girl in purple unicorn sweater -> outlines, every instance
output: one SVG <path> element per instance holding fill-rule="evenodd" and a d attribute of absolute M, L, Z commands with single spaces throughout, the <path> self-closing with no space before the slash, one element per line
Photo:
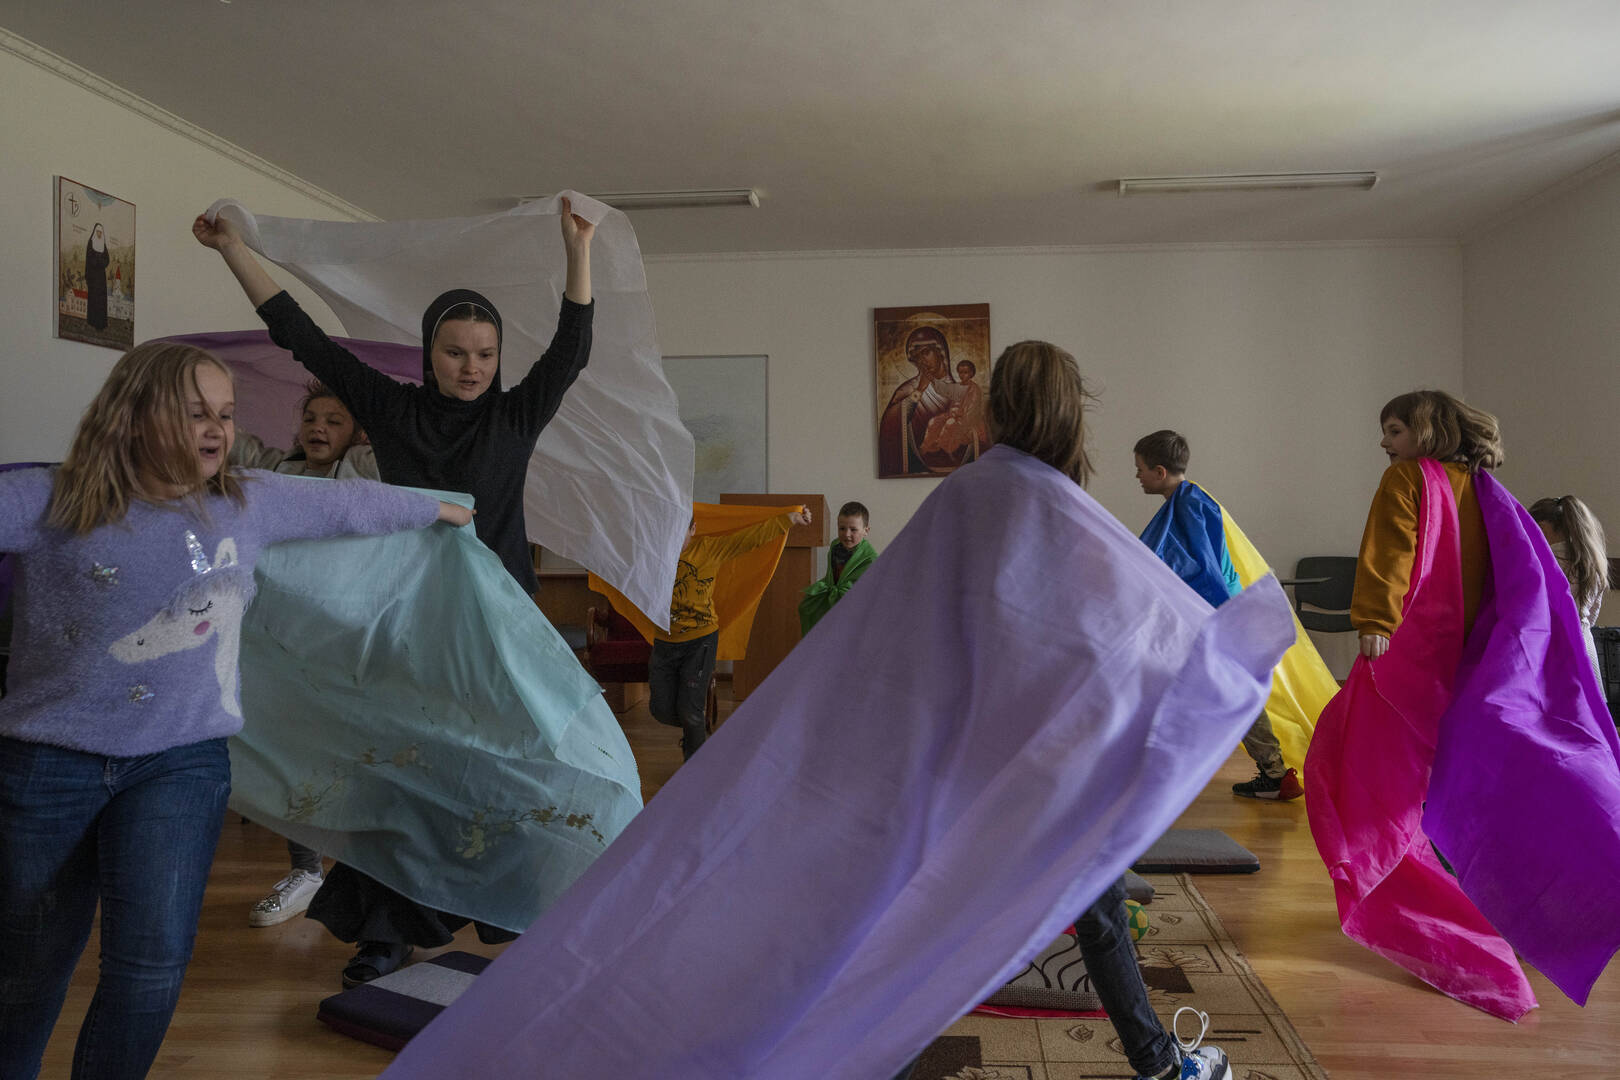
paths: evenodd
<path fill-rule="evenodd" d="M 242 614 L 253 593 L 253 564 L 265 546 L 279 541 L 426 527 L 436 520 L 465 525 L 471 511 L 421 494 L 359 479 L 317 483 L 229 466 L 235 393 L 229 370 L 210 353 L 188 346 L 153 341 L 122 356 L 82 419 L 63 465 L 0 474 L 0 551 L 17 555 L 15 626 L 8 695 L 0 700 L 0 1077 L 34 1078 L 100 902 L 100 977 L 76 1044 L 74 1078 L 145 1076 L 167 1031 L 189 958 L 230 783 L 226 738 L 243 726 L 237 690 L 237 651 Z"/>

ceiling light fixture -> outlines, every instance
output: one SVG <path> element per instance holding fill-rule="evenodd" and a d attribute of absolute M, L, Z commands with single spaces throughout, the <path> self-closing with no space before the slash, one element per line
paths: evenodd
<path fill-rule="evenodd" d="M 759 207 L 759 195 L 754 188 L 715 190 L 689 190 L 634 192 L 593 193 L 589 196 L 619 210 L 634 210 L 736 206 Z M 523 197 L 519 203 L 550 199 L 553 195 Z"/>
<path fill-rule="evenodd" d="M 1118 192 L 1120 196 L 1144 194 L 1169 193 L 1291 190 L 1330 188 L 1371 189 L 1378 181 L 1377 171 L 1336 172 L 1125 178 L 1118 180 Z"/>

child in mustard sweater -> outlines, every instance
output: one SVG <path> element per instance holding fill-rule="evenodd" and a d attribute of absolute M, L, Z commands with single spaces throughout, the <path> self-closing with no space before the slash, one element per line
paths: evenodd
<path fill-rule="evenodd" d="M 670 610 L 669 630 L 656 634 L 649 662 L 650 712 L 659 723 L 683 728 L 682 759 L 690 759 L 707 737 L 706 711 L 707 691 L 715 669 L 719 627 L 713 600 L 715 578 L 722 563 L 785 534 L 793 524 L 809 524 L 812 515 L 802 506 L 737 532 L 716 536 L 697 536 L 695 517 L 691 523 L 678 563 Z"/>

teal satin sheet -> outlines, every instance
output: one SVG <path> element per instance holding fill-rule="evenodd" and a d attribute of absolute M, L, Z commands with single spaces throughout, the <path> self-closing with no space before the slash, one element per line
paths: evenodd
<path fill-rule="evenodd" d="M 637 768 L 621 729 L 594 682 L 544 616 L 469 528 L 440 526 L 392 535 L 295 542 L 272 547 L 258 560 L 257 597 L 244 616 L 241 649 L 243 731 L 231 741 L 234 809 L 256 822 L 353 866 L 419 903 L 515 931 L 523 929 L 584 871 L 641 808 Z"/>

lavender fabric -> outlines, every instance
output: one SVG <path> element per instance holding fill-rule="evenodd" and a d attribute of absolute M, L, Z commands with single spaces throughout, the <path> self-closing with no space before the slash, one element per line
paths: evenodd
<path fill-rule="evenodd" d="M 1571 998 L 1584 1005 L 1592 985 L 1620 946 L 1620 906 L 1614 895 L 1620 876 L 1620 744 L 1581 639 L 1584 633 L 1558 561 L 1530 516 L 1493 477 L 1481 471 L 1475 481 L 1491 555 L 1491 586 L 1481 605 L 1458 671 L 1456 695 L 1441 722 L 1422 826 L 1455 869 L 1465 893 L 1518 952 Z"/>
<path fill-rule="evenodd" d="M 291 445 L 298 426 L 299 408 L 311 376 L 263 330 L 177 335 L 164 339 L 204 349 L 223 359 L 233 370 L 236 382 L 236 419 L 238 431 L 251 431 L 273 445 Z M 415 384 L 422 382 L 421 349 L 417 346 L 333 336 L 332 340 L 368 365 L 395 380 Z"/>
<path fill-rule="evenodd" d="M 408 1047 L 386 1075 L 393 1080 L 535 1075 L 711 1080 L 889 1077 L 941 1030 L 1016 973 L 1165 830 L 1211 776 L 1263 703 L 1275 664 L 1295 637 L 1290 609 L 1274 579 L 1260 582 L 1215 611 L 1067 477 L 1025 454 L 1000 446 L 940 484 L 855 589 L 828 614 L 580 880 Z"/>

